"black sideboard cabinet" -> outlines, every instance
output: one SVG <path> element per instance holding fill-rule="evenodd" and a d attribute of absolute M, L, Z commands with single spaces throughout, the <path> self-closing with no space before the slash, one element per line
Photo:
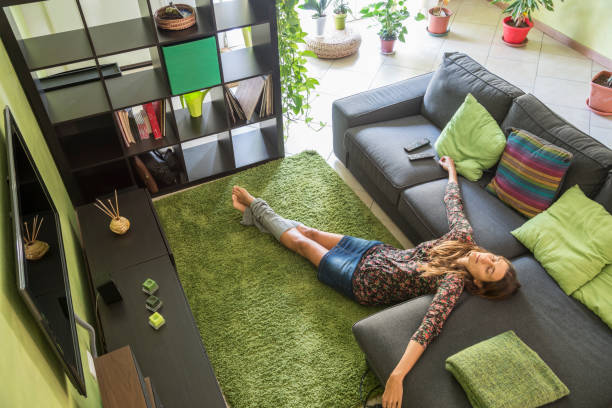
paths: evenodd
<path fill-rule="evenodd" d="M 142 188 L 120 194 L 118 199 L 121 215 L 129 219 L 131 224 L 130 230 L 123 236 L 116 235 L 109 230 L 110 219 L 91 204 L 78 207 L 77 213 L 85 257 L 88 267 L 89 285 L 96 303 L 98 331 L 104 351 L 111 352 L 129 344 L 141 367 L 144 376 L 150 377 L 156 388 L 164 408 L 213 407 L 227 407 L 210 363 L 174 265 L 173 258 L 148 192 Z M 158 282 L 159 288 L 155 295 L 164 302 L 160 312 L 167 322 L 157 331 L 148 324 L 149 311 L 145 307 L 146 295 L 140 287 L 148 277 Z M 97 296 L 96 287 L 110 278 L 120 293 L 122 300 L 107 304 Z"/>

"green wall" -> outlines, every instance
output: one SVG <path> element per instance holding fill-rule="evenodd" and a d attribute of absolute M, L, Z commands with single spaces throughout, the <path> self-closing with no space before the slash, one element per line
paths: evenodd
<path fill-rule="evenodd" d="M 0 310 L 0 385 L 0 406 L 14 408 L 29 407 L 102 407 L 96 379 L 89 372 L 86 351 L 89 347 L 87 332 L 81 328 L 77 328 L 88 398 L 80 396 L 67 377 L 48 343 L 18 293 L 15 275 L 12 232 L 8 217 L 9 207 L 9 191 L 5 180 L 7 175 L 6 154 L 6 136 L 4 132 L 4 117 L 0 118 L 0 162 L 0 213 Z M 0 109 L 7 105 L 11 108 L 13 114 L 59 213 L 60 218 L 73 303 L 75 312 L 88 321 L 93 322 L 83 262 L 78 238 L 75 213 L 62 181 L 4 47 L 0 41 Z"/>
<path fill-rule="evenodd" d="M 555 0 L 555 12 L 540 11 L 534 15 L 536 19 L 608 58 L 612 59 L 612 0 L 567 0 L 563 2 Z"/>

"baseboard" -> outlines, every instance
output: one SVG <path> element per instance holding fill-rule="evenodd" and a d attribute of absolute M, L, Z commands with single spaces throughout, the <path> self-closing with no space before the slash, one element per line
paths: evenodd
<path fill-rule="evenodd" d="M 591 59 L 602 65 L 608 69 L 612 70 L 612 58 L 609 58 L 586 46 L 578 42 L 555 29 L 546 24 L 534 19 L 534 26 L 538 29 L 554 39 Z M 496 3 L 495 5 L 502 9 L 507 8 L 507 3 Z M 489 4 L 489 0 L 486 0 Z"/>

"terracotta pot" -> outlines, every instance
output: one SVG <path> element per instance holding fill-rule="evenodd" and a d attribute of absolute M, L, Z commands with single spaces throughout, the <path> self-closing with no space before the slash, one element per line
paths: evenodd
<path fill-rule="evenodd" d="M 389 40 L 385 40 L 381 38 L 381 50 L 382 54 L 393 54 L 394 52 L 394 46 L 396 39 Z"/>
<path fill-rule="evenodd" d="M 590 96 L 587 102 L 592 111 L 601 115 L 608 115 L 612 114 L 612 88 L 595 83 L 595 81 L 601 76 L 607 76 L 612 75 L 612 72 L 608 71 L 602 71 L 594 76 L 590 84 Z"/>
<path fill-rule="evenodd" d="M 525 21 L 529 27 L 515 27 L 509 24 L 513 17 L 507 16 L 503 21 L 503 38 L 505 42 L 512 44 L 520 44 L 525 41 L 529 31 L 533 27 L 533 23 L 527 19 Z"/>
<path fill-rule="evenodd" d="M 334 14 L 334 18 L 335 26 L 336 30 L 344 30 L 345 28 L 345 24 L 347 16 L 346 12 L 345 14 Z"/>
<path fill-rule="evenodd" d="M 317 36 L 323 36 L 325 31 L 326 16 L 323 16 L 319 17 L 312 17 L 316 20 L 316 24 Z"/>
<path fill-rule="evenodd" d="M 428 31 L 433 34 L 443 34 L 447 32 L 450 19 L 452 15 L 452 11 L 446 8 L 441 8 L 447 16 L 437 16 L 433 14 L 434 10 L 438 8 L 436 7 L 429 9 L 429 14 Z"/>

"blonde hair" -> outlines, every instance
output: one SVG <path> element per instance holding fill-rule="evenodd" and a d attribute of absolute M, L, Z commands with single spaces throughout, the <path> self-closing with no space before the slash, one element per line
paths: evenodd
<path fill-rule="evenodd" d="M 420 276 L 429 277 L 442 276 L 448 274 L 455 274 L 462 277 L 465 284 L 465 288 L 469 293 L 489 299 L 502 299 L 507 297 L 516 292 L 521 285 L 518 281 L 514 267 L 509 260 L 502 256 L 499 256 L 507 263 L 508 267 L 505 275 L 501 280 L 494 282 L 482 282 L 482 287 L 477 286 L 472 275 L 466 267 L 458 263 L 458 259 L 468 256 L 472 251 L 485 252 L 491 252 L 472 243 L 454 240 L 449 240 L 441 243 L 430 250 L 429 255 L 430 261 L 420 267 L 423 272 Z"/>

